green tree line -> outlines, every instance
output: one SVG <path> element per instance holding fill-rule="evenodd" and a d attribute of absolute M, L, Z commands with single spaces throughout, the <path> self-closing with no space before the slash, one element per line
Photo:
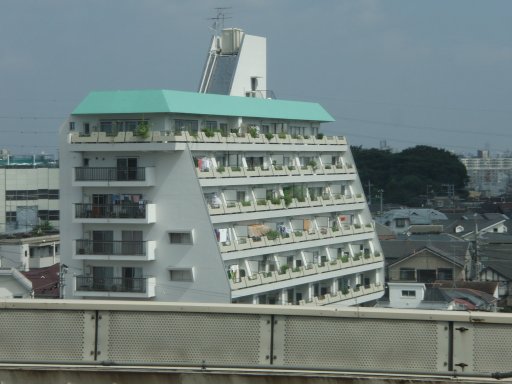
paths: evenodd
<path fill-rule="evenodd" d="M 416 206 L 425 200 L 428 188 L 430 198 L 433 194 L 446 195 L 447 190 L 442 184 L 454 184 L 455 195 L 463 198 L 467 196 L 465 186 L 468 179 L 466 169 L 457 156 L 443 149 L 419 145 L 394 154 L 389 150 L 383 150 L 374 148 L 366 149 L 360 147 L 351 147 L 355 163 L 365 190 L 369 181 L 373 192 L 383 188 L 386 202 Z"/>

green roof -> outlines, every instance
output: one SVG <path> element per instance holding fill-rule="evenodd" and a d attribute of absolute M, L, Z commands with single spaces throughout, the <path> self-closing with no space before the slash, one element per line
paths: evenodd
<path fill-rule="evenodd" d="M 255 98 L 166 90 L 139 90 L 137 91 L 112 91 L 92 92 L 79 104 L 72 114 L 77 115 L 162 113 L 177 113 L 188 114 L 267 118 L 327 122 L 334 121 L 333 117 L 321 106 L 317 103 Z"/>

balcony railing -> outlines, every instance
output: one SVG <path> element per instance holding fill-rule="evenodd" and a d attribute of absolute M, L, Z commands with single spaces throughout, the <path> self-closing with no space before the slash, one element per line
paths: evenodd
<path fill-rule="evenodd" d="M 121 218 L 138 219 L 146 217 L 146 204 L 101 204 L 77 203 L 75 206 L 75 218 L 100 218 L 104 219 L 109 218 Z"/>
<path fill-rule="evenodd" d="M 146 168 L 142 167 L 127 168 L 105 167 L 75 167 L 75 181 L 146 181 Z"/>
<path fill-rule="evenodd" d="M 146 256 L 146 241 L 98 241 L 86 239 L 80 239 L 76 241 L 76 253 L 86 255 L 121 255 Z"/>
<path fill-rule="evenodd" d="M 199 179 L 210 178 L 222 178 L 245 177 L 258 177 L 281 176 L 308 176 L 330 174 L 349 174 L 348 170 L 343 166 L 336 166 L 336 168 L 327 170 L 323 167 L 316 167 L 314 168 L 310 166 L 299 167 L 293 166 L 273 166 L 266 168 L 257 166 L 255 167 L 237 167 L 223 166 L 216 169 L 212 168 L 196 168 L 196 173 Z"/>
<path fill-rule="evenodd" d="M 360 265 L 373 263 L 377 261 L 374 257 L 362 259 L 363 258 L 339 258 L 334 260 L 317 263 L 309 262 L 305 265 L 293 268 L 286 267 L 278 271 L 266 272 L 258 272 L 251 274 L 253 275 L 239 278 L 230 278 L 231 289 L 234 290 L 242 289 L 254 286 L 263 285 L 285 280 L 301 278 L 305 276 L 316 275 L 327 272 L 354 267 Z"/>
<path fill-rule="evenodd" d="M 229 214 L 245 212 L 250 212 L 266 210 L 276 210 L 313 207 L 320 206 L 326 206 L 344 204 L 351 204 L 364 202 L 364 197 L 358 200 L 351 197 L 346 198 L 342 195 L 323 195 L 325 196 L 315 198 L 314 200 L 309 198 L 303 198 L 301 199 L 293 198 L 287 206 L 283 200 L 279 201 L 275 201 L 263 199 L 257 199 L 255 203 L 253 200 L 243 201 L 230 201 L 225 204 L 219 203 L 208 203 L 208 210 L 211 215 Z"/>
<path fill-rule="evenodd" d="M 147 277 L 137 278 L 107 277 L 76 276 L 76 291 L 85 291 L 92 292 L 90 291 L 103 292 L 121 292 L 144 293 L 146 292 L 147 282 Z"/>
<path fill-rule="evenodd" d="M 252 135 L 248 133 L 236 133 L 222 134 L 219 132 L 214 132 L 206 134 L 205 132 L 192 132 L 184 131 L 175 132 L 154 130 L 150 132 L 147 137 L 136 136 L 131 132 L 118 132 L 114 135 L 108 135 L 104 132 L 94 132 L 88 135 L 75 132 L 71 134 L 71 144 L 78 144 L 111 143 L 119 144 L 126 143 L 146 143 L 150 142 L 157 143 L 189 142 L 206 143 L 230 143 L 253 144 L 266 144 L 325 145 L 346 145 L 347 143 L 345 136 L 328 136 L 324 135 L 310 136 L 292 135 L 284 133 L 270 135 L 260 134 Z"/>
<path fill-rule="evenodd" d="M 354 225 L 345 224 L 340 228 L 322 228 L 318 231 L 314 230 L 305 231 L 301 230 L 296 230 L 288 234 L 280 234 L 277 236 L 272 235 L 271 239 L 266 235 L 255 237 L 238 236 L 237 240 L 229 243 L 218 242 L 219 248 L 222 253 L 241 251 L 248 249 L 273 246 L 309 241 L 331 239 L 340 236 L 344 236 L 356 234 L 373 232 L 373 225 L 361 227 L 357 231 Z M 360 260 L 364 257 L 361 255 Z"/>

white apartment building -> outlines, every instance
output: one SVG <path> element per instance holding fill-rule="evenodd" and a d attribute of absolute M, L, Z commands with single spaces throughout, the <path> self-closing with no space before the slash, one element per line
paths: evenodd
<path fill-rule="evenodd" d="M 62 260 L 68 268 L 65 298 L 118 298 L 172 301 L 315 305 L 352 305 L 376 299 L 383 295 L 383 257 L 349 147 L 344 137 L 327 137 L 321 133 L 321 125 L 334 120 L 319 104 L 269 99 L 272 93 L 266 89 L 266 39 L 248 35 L 237 29 L 227 29 L 212 39 L 198 93 L 163 90 L 141 91 L 93 92 L 77 107 L 61 129 L 61 222 Z"/>
<path fill-rule="evenodd" d="M 61 130 L 61 259 L 75 273 L 68 273 L 65 297 L 121 298 L 184 301 L 297 304 L 355 304 L 382 296 L 383 266 L 382 253 L 348 145 L 344 137 L 327 137 L 320 134 L 320 125 L 334 120 L 319 104 L 311 103 L 182 92 L 150 90 L 149 91 L 92 92 L 74 111 Z"/>
<path fill-rule="evenodd" d="M 469 179 L 468 187 L 472 191 L 480 192 L 483 197 L 493 197 L 503 195 L 509 191 L 512 178 L 512 156 L 509 155 L 496 157 L 491 157 L 488 151 L 478 151 L 477 157 L 472 157 L 460 158 L 461 162 L 465 165 Z"/>

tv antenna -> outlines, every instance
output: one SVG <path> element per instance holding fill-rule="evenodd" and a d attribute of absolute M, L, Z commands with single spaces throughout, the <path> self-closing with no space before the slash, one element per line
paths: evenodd
<path fill-rule="evenodd" d="M 213 20 L 213 25 L 209 28 L 214 31 L 216 35 L 219 35 L 219 31 L 223 30 L 225 25 L 225 21 L 226 19 L 230 19 L 232 18 L 229 13 L 225 11 L 232 8 L 233 7 L 217 7 L 213 9 L 217 10 L 216 11 L 216 16 L 211 18 L 206 19 L 209 20 Z"/>

